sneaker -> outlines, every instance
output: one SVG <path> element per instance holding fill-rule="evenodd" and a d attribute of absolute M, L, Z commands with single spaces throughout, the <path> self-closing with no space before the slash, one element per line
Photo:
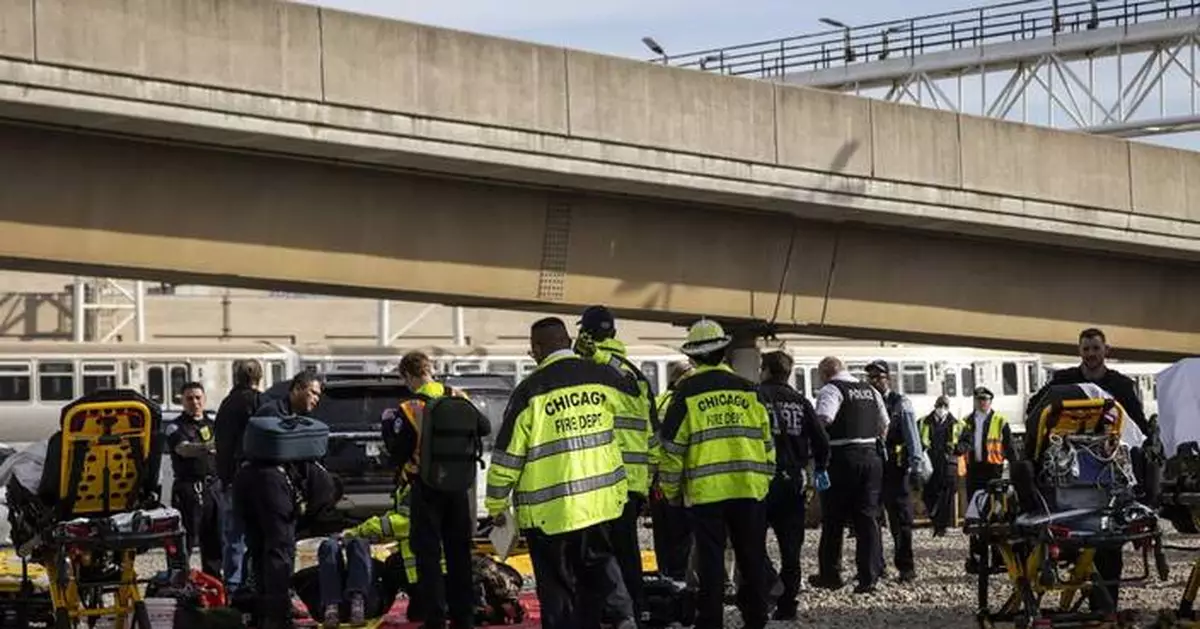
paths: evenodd
<path fill-rule="evenodd" d="M 323 616 L 323 621 L 322 625 L 323 629 L 337 629 L 340 623 L 340 619 L 339 606 L 336 604 L 325 605 Z"/>
<path fill-rule="evenodd" d="M 364 597 L 360 594 L 352 594 L 350 604 L 350 613 L 349 624 L 354 627 L 361 627 L 366 625 L 365 610 L 365 602 Z"/>

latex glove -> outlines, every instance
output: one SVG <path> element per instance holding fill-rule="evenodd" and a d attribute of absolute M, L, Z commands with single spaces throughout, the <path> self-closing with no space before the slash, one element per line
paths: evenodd
<path fill-rule="evenodd" d="M 814 473 L 814 486 L 818 492 L 823 492 L 827 490 L 831 487 L 831 483 L 827 470 L 816 470 Z"/>

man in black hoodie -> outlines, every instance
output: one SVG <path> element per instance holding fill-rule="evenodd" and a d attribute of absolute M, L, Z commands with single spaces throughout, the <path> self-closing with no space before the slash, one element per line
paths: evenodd
<path fill-rule="evenodd" d="M 233 592 L 240 588 L 244 577 L 244 557 L 245 553 L 244 526 L 233 510 L 233 483 L 241 455 L 242 436 L 250 418 L 262 404 L 260 392 L 263 378 L 263 367 L 259 361 L 251 359 L 234 361 L 232 372 L 234 386 L 219 406 L 214 427 L 216 447 L 216 470 L 220 485 L 218 501 L 224 551 L 223 569 L 226 591 Z"/>

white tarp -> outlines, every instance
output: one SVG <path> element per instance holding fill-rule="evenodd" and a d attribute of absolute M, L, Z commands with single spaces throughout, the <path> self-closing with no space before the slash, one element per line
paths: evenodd
<path fill-rule="evenodd" d="M 1179 445 L 1191 441 L 1200 442 L 1200 358 L 1186 358 L 1174 364 L 1157 374 L 1156 379 L 1157 384 L 1158 420 L 1165 456 L 1170 457 L 1175 455 Z"/>
<path fill-rule="evenodd" d="M 1146 438 L 1135 422 L 1126 417 L 1122 425 L 1121 441 L 1130 448 L 1136 448 L 1142 446 Z M 1081 389 L 1085 394 L 1094 399 L 1115 399 L 1111 394 L 1099 386 L 1093 383 L 1088 382 L 1075 385 Z"/>
<path fill-rule="evenodd" d="M 0 466 L 0 487 L 5 487 L 11 477 L 15 475 L 21 485 L 31 492 L 36 494 L 40 484 L 49 440 L 42 440 L 31 444 L 24 449 L 16 452 L 7 458 Z"/>

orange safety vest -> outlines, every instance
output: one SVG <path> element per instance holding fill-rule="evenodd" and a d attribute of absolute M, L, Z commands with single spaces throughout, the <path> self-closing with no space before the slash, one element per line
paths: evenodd
<path fill-rule="evenodd" d="M 989 414 L 989 423 L 985 437 L 985 447 L 987 463 L 994 465 L 1001 465 L 1005 462 L 1003 438 L 1003 429 L 1007 422 L 1006 418 L 1001 414 L 991 411 Z"/>

